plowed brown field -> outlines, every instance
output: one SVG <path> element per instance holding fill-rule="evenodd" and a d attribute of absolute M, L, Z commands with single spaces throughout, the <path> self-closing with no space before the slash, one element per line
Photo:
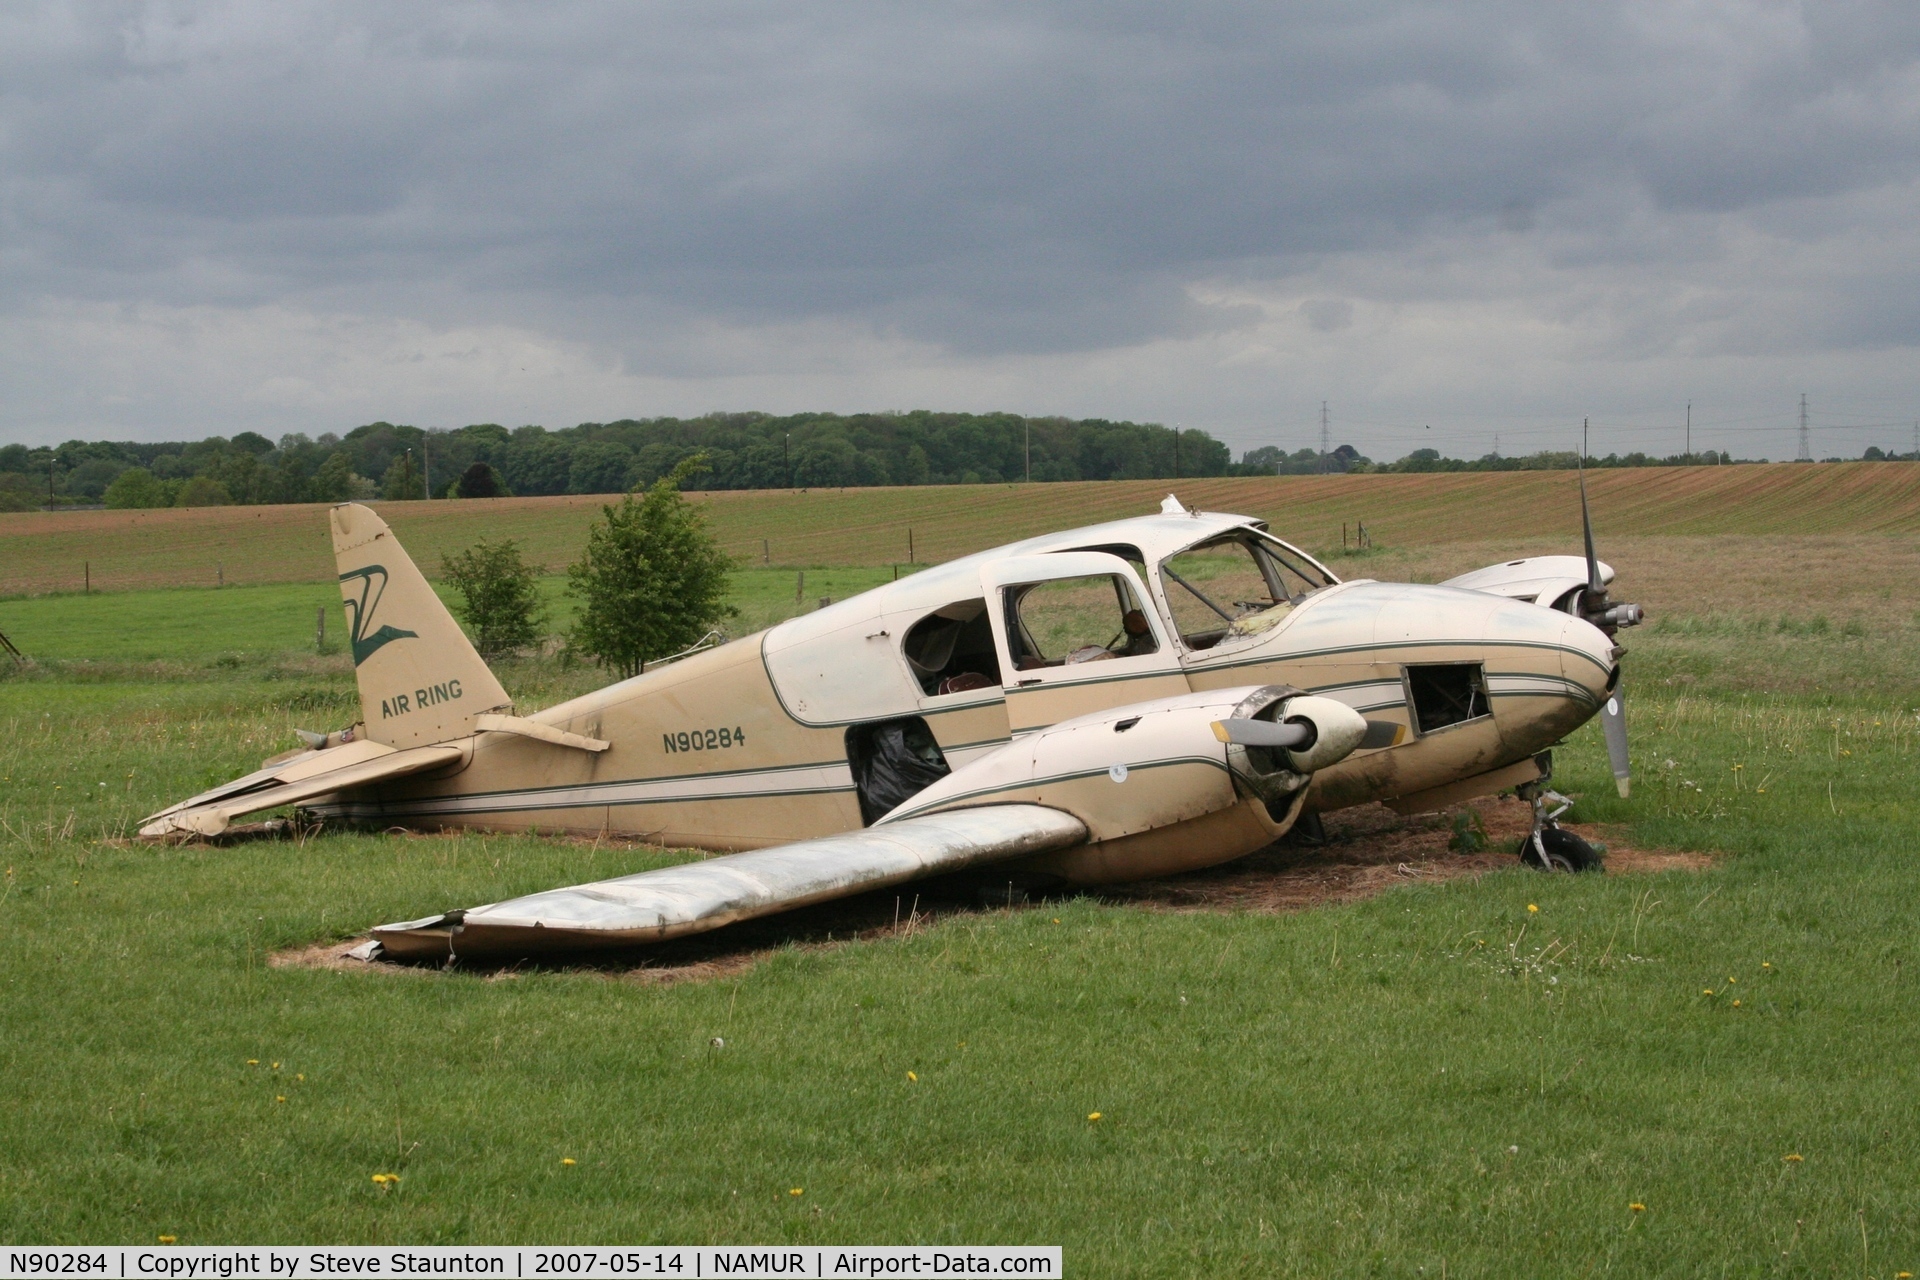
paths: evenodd
<path fill-rule="evenodd" d="M 1576 477 L 1567 471 L 1493 474 L 1373 475 L 721 493 L 701 496 L 726 547 L 751 562 L 796 565 L 882 565 L 907 562 L 910 529 L 914 560 L 933 563 L 1040 532 L 1153 511 L 1170 489 L 1191 506 L 1261 515 L 1282 535 L 1316 551 L 1339 547 L 1342 525 L 1363 521 L 1381 546 L 1538 541 L 1578 551 Z M 87 572 L 96 589 L 173 586 L 328 580 L 334 575 L 322 505 L 0 514 L 0 595 L 79 589 Z M 1920 534 L 1920 464 L 1848 463 L 1597 471 L 1588 477 L 1595 522 L 1603 541 L 1654 535 Z M 556 568 L 578 555 L 587 525 L 608 498 L 579 496 L 465 502 L 375 503 L 430 574 L 442 555 L 488 536 L 521 538 L 535 560 Z"/>

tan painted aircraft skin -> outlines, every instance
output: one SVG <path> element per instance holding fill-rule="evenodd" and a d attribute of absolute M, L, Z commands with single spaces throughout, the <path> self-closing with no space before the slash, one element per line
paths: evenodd
<path fill-rule="evenodd" d="M 539 713 L 533 720 L 614 743 L 604 754 L 558 752 L 532 740 L 488 733 L 458 772 L 393 784 L 332 812 L 374 822 L 637 835 L 666 845 L 725 850 L 745 849 L 848 830 L 862 825 L 844 741 L 846 722 L 805 725 L 782 705 L 759 653 L 767 633 L 758 633 Z M 1317 775 L 1306 805 L 1310 812 L 1409 795 L 1531 758 L 1589 719 L 1606 695 L 1612 643 L 1582 621 L 1535 605 L 1433 587 L 1355 583 L 1324 589 L 1259 644 L 1217 661 L 1189 653 L 1182 669 L 1079 680 L 1047 697 L 1045 722 L 1194 690 L 1280 683 L 1346 700 L 1369 718 L 1410 726 L 1403 670 L 1406 665 L 1486 662 L 1492 714 L 1354 756 Z M 952 765 L 1009 739 L 1009 710 L 1024 725 L 1043 721 L 1018 709 L 1037 695 L 1018 689 L 980 694 L 901 706 L 899 714 L 921 714 Z M 1379 613 L 1382 592 L 1391 593 L 1392 635 L 1370 625 L 1366 644 L 1348 643 L 1356 612 Z M 684 733 L 689 745 L 670 752 L 661 744 Z M 1355 593 L 1366 599 L 1358 611 L 1340 600 Z M 1448 639 L 1449 628 L 1470 630 L 1472 638 Z"/>
<path fill-rule="evenodd" d="M 1552 604 L 1584 586 L 1560 556 L 1513 562 L 1471 574 L 1475 588 L 1345 581 L 1250 517 L 1189 512 L 1170 499 L 1159 514 L 1027 540 L 937 567 L 523 718 L 379 516 L 355 504 L 334 509 L 332 529 L 362 700 L 362 724 L 154 816 L 142 834 L 216 833 L 244 812 L 297 803 L 327 818 L 376 824 L 631 835 L 669 846 L 738 852 L 799 843 L 807 858 L 851 858 L 846 893 L 913 861 L 827 839 L 870 826 L 958 865 L 975 838 L 1024 852 L 1018 867 L 1080 884 L 1162 875 L 1233 858 L 1279 838 L 1301 814 L 1380 800 L 1414 811 L 1537 779 L 1536 757 L 1594 715 L 1613 692 L 1619 652 L 1608 634 Z M 779 864 L 763 864 L 747 910 L 734 890 L 672 890 L 700 906 L 689 920 L 648 906 L 650 923 L 560 920 L 556 937 L 640 940 L 702 928 L 825 892 Z M 860 753 L 878 726 L 925 726 L 947 776 L 863 813 Z M 938 829 L 940 812 L 1004 805 L 987 835 Z M 1300 725 L 1311 750 L 1262 746 L 1284 725 Z M 459 934 L 452 916 L 390 940 Z M 472 936 L 516 937 L 511 911 Z M 1072 814 L 1081 836 L 1039 816 L 1050 809 Z"/>

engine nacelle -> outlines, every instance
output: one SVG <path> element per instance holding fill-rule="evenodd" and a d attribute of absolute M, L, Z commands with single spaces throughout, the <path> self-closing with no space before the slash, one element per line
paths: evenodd
<path fill-rule="evenodd" d="M 1009 803 L 1038 803 L 1070 813 L 1088 827 L 1088 846 L 1040 856 L 1025 868 L 1084 885 L 1163 875 L 1229 860 L 1278 840 L 1294 822 L 1312 772 L 1341 760 L 1358 745 L 1367 727 L 1359 714 L 1343 703 L 1272 685 L 1210 691 L 1102 711 L 1032 732 L 962 767 L 886 815 L 881 823 L 947 809 Z M 1230 722 L 1294 729 L 1272 735 L 1287 746 L 1233 740 L 1260 736 L 1232 730 Z"/>

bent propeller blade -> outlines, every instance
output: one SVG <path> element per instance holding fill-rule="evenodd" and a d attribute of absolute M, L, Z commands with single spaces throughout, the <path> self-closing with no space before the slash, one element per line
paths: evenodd
<path fill-rule="evenodd" d="M 1619 795 L 1623 799 L 1630 795 L 1630 764 L 1628 739 L 1624 713 L 1624 685 L 1615 688 L 1602 709 L 1601 719 L 1611 768 Z"/>
<path fill-rule="evenodd" d="M 1589 608 L 1604 609 L 1606 601 L 1606 589 L 1601 580 L 1595 548 L 1587 494 L 1582 466 L 1579 477 L 1585 555 L 1588 579 L 1587 586 Z"/>

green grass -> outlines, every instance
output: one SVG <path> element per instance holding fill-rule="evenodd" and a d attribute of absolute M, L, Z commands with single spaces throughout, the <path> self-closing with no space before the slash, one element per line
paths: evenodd
<path fill-rule="evenodd" d="M 350 672 L 341 641 L 343 623 L 338 589 L 331 584 L 288 583 L 211 589 L 178 588 L 85 594 L 73 593 L 0 599 L 0 629 L 30 659 L 67 668 L 90 666 L 115 672 L 134 664 L 166 664 L 169 676 L 191 666 L 217 675 L 237 667 L 298 661 L 315 670 Z M 812 569 L 747 568 L 735 573 L 731 598 L 739 614 L 727 624 L 731 634 L 745 634 L 818 607 L 821 598 L 843 599 L 893 579 L 894 570 L 873 568 Z M 538 581 L 551 630 L 564 632 L 576 608 L 562 576 L 546 576 Z M 316 612 L 326 610 L 326 645 L 316 648 Z M 451 608 L 458 597 L 445 583 L 433 584 Z M 335 662 L 307 661 L 332 656 Z"/>
<path fill-rule="evenodd" d="M 267 967 L 268 954 L 430 911 L 659 864 L 680 854 L 523 837 L 330 835 L 303 842 L 161 849 L 105 842 L 158 804 L 251 767 L 305 726 L 352 706 L 346 667 L 300 667 L 293 621 L 285 655 L 214 666 L 250 625 L 245 610 L 162 654 L 75 613 L 68 661 L 171 662 L 178 679 L 50 666 L 0 688 L 0 1237 L 10 1241 L 597 1241 L 1061 1242 L 1074 1275 L 1891 1275 L 1920 1261 L 1920 1114 L 1912 1105 L 1920 1031 L 1911 904 L 1920 898 L 1920 744 L 1913 707 L 1855 683 L 1844 641 L 1920 657 L 1907 631 L 1848 637 L 1764 633 L 1778 676 L 1667 678 L 1758 633 L 1675 626 L 1634 637 L 1636 795 L 1615 800 L 1596 731 L 1583 729 L 1557 757 L 1585 817 L 1621 824 L 1637 846 L 1725 851 L 1714 871 L 1572 879 L 1512 870 L 1292 915 L 1173 913 L 1078 899 L 1023 910 L 950 915 L 908 937 L 788 949 L 721 979 L 659 987 L 606 971 L 353 972 Z M 532 702 L 590 674 L 530 661 L 501 669 L 511 690 Z M 790 607 L 791 572 L 744 579 L 743 610 Z M 0 628 L 39 626 L 20 610 L 94 607 L 65 597 L 0 605 Z M 391 1195 L 369 1182 L 376 1171 L 403 1175 Z"/>

